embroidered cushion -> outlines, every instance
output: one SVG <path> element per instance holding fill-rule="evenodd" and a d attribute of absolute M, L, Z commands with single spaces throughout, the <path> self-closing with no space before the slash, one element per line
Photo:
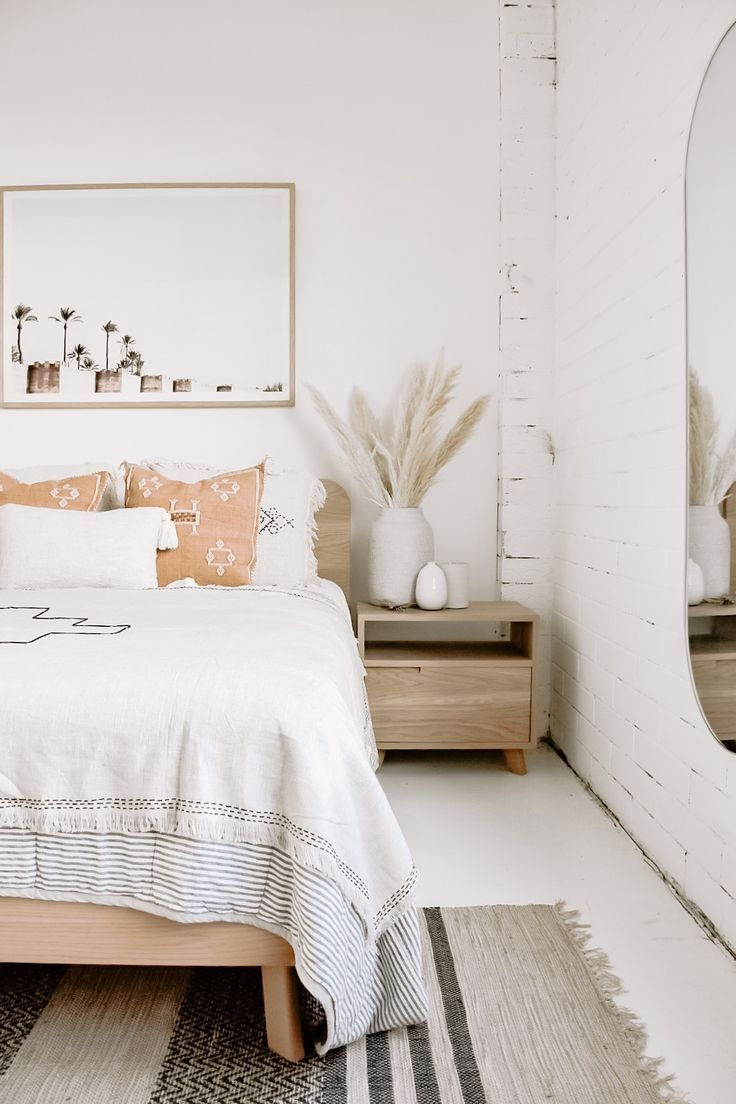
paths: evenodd
<path fill-rule="evenodd" d="M 173 543 L 167 531 L 168 517 L 164 511 L 147 509 L 88 512 L 70 509 L 58 510 L 9 504 L 0 506 L 0 587 L 12 589 L 39 588 L 100 587 L 130 589 L 157 588 L 156 560 L 158 543 L 164 535 Z"/>
<path fill-rule="evenodd" d="M 91 474 L 53 478 L 45 481 L 28 483 L 19 481 L 9 474 L 0 472 L 0 505 L 11 504 L 64 510 L 89 512 L 98 510 L 106 493 L 109 489 L 111 481 L 110 473 L 98 471 Z"/>
<path fill-rule="evenodd" d="M 257 558 L 251 581 L 258 585 L 278 585 L 301 588 L 314 582 L 317 577 L 317 565 L 314 553 L 315 513 L 324 505 L 325 491 L 320 481 L 309 472 L 280 469 L 270 458 L 265 463 L 264 487 L 260 508 L 257 542 Z M 219 469 L 213 466 L 153 458 L 145 463 L 163 476 L 190 483 L 214 475 Z"/>
<path fill-rule="evenodd" d="M 185 578 L 192 578 L 200 585 L 249 585 L 256 556 L 256 542 L 260 503 L 263 489 L 263 466 L 211 475 L 195 482 L 171 478 L 149 467 L 127 464 L 125 507 L 161 507 L 168 511 L 178 533 L 178 548 L 159 552 L 158 577 L 160 587 Z"/>
<path fill-rule="evenodd" d="M 7 474 L 19 482 L 27 484 L 55 480 L 64 480 L 70 477 L 107 472 L 110 476 L 110 482 L 104 493 L 99 509 L 104 510 L 119 508 L 124 505 L 124 482 L 122 464 L 103 461 L 80 461 L 61 464 L 34 465 L 15 469 L 11 468 L 6 469 Z"/>

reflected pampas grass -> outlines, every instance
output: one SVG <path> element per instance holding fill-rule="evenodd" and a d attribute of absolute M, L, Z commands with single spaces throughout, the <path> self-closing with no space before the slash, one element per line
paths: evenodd
<path fill-rule="evenodd" d="M 480 396 L 466 407 L 449 429 L 442 430 L 443 415 L 454 397 L 460 370 L 459 366 L 446 371 L 441 358 L 432 369 L 420 364 L 411 370 L 405 383 L 391 425 L 386 427 L 372 409 L 362 391 L 356 387 L 351 392 L 347 422 L 340 417 L 323 394 L 314 386 L 308 385 L 315 405 L 334 437 L 349 465 L 350 471 L 370 501 L 381 507 L 406 508 L 418 507 L 444 467 L 454 458 L 475 430 L 490 401 L 490 395 Z"/>
<path fill-rule="evenodd" d="M 709 391 L 700 381 L 694 370 L 689 368 L 689 500 L 691 505 L 719 505 L 727 496 L 736 479 L 736 433 L 733 434 L 722 451 L 718 448 L 718 434 L 719 424 L 715 414 L 713 399 Z"/>

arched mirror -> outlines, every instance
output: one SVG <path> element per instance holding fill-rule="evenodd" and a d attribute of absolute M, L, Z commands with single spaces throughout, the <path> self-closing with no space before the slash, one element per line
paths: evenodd
<path fill-rule="evenodd" d="M 691 128 L 686 171 L 687 291 L 689 403 L 688 621 L 692 673 L 703 711 L 716 737 L 729 749 L 736 752 L 736 23 L 722 39 L 707 70 L 698 99 Z"/>

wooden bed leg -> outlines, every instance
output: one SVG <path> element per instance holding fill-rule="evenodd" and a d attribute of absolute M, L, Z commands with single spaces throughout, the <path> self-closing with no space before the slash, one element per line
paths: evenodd
<path fill-rule="evenodd" d="M 525 775 L 527 770 L 524 751 L 519 749 L 505 749 L 504 754 L 506 766 L 509 772 L 520 775 Z"/>
<path fill-rule="evenodd" d="M 288 1061 L 299 1062 L 305 1055 L 304 1040 L 300 1018 L 296 971 L 291 966 L 261 966 L 267 1040 L 269 1048 Z"/>
<path fill-rule="evenodd" d="M 378 767 L 382 766 L 386 756 L 386 751 L 382 749 L 378 749 Z"/>

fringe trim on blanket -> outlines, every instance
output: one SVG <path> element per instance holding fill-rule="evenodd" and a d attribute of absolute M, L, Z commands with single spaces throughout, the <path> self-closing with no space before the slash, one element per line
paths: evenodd
<path fill-rule="evenodd" d="M 17 798 L 18 804 L 0 807 L 0 828 L 23 829 L 41 834 L 106 833 L 158 833 L 214 842 L 259 844 L 271 847 L 287 855 L 303 868 L 315 870 L 335 884 L 362 922 L 367 947 L 372 948 L 380 934 L 392 925 L 412 907 L 417 874 L 414 868 L 388 900 L 377 903 L 370 901 L 367 888 L 360 877 L 334 853 L 328 841 L 310 843 L 293 836 L 286 826 L 197 813 L 178 809 L 101 810 L 92 808 L 30 808 Z"/>
<path fill-rule="evenodd" d="M 563 901 L 557 901 L 554 906 L 558 917 L 580 951 L 589 970 L 594 979 L 606 1006 L 616 1018 L 623 1033 L 635 1053 L 639 1070 L 648 1079 L 652 1086 L 659 1094 L 664 1104 L 692 1104 L 691 1100 L 673 1086 L 674 1075 L 663 1073 L 664 1058 L 650 1058 L 645 1052 L 648 1040 L 644 1024 L 631 1010 L 618 1004 L 614 998 L 624 992 L 623 984 L 614 973 L 608 956 L 602 949 L 589 947 L 591 938 L 590 925 L 583 923 L 577 910 L 568 909 Z"/>

